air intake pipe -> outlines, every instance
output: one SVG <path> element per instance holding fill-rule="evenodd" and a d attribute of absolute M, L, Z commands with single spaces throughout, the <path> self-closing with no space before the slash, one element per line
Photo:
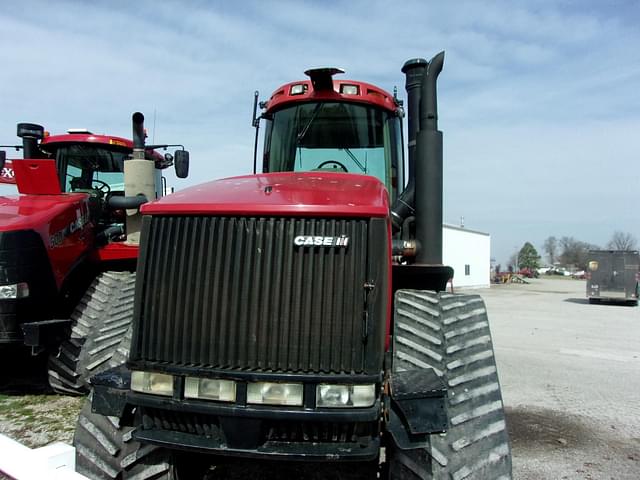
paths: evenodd
<path fill-rule="evenodd" d="M 122 200 L 113 200 L 110 204 L 115 203 L 114 209 L 117 205 L 127 207 L 126 226 L 127 239 L 126 243 L 135 245 L 139 244 L 142 218 L 138 208 L 148 200 L 156 199 L 155 176 L 155 162 L 145 159 L 145 146 L 144 115 L 136 111 L 132 116 L 133 152 L 132 157 L 124 162 L 125 196 Z"/>
<path fill-rule="evenodd" d="M 407 106 L 408 142 L 408 168 L 409 179 L 414 179 L 415 175 L 415 154 L 416 136 L 420 126 L 419 117 L 422 80 L 428 64 L 427 60 L 420 58 L 416 58 L 406 61 L 401 70 L 406 76 L 405 86 L 407 93 Z"/>
<path fill-rule="evenodd" d="M 134 152 L 138 151 L 142 151 L 144 153 L 145 142 L 144 123 L 144 115 L 140 112 L 135 112 L 132 116 L 133 138 L 133 144 Z"/>
<path fill-rule="evenodd" d="M 406 77 L 405 87 L 407 92 L 407 105 L 408 109 L 407 113 L 408 131 L 408 174 L 409 182 L 407 186 L 399 197 L 391 210 L 391 216 L 394 231 L 399 231 L 402 227 L 404 220 L 409 217 L 415 214 L 414 202 L 415 188 L 415 158 L 416 136 L 420 128 L 419 117 L 421 93 L 424 74 L 429 62 L 422 58 L 417 58 L 406 61 L 402 68 L 402 71 Z"/>
<path fill-rule="evenodd" d="M 392 207 L 391 214 L 394 230 L 398 231 L 407 217 L 415 216 L 416 230 L 415 234 L 418 246 L 416 258 L 416 263 L 429 264 L 442 264 L 442 210 L 443 184 L 442 165 L 443 161 L 442 142 L 442 133 L 437 128 L 437 100 L 436 83 L 444 63 L 444 52 L 440 52 L 428 62 L 423 59 L 414 59 L 406 62 L 402 69 L 406 76 L 406 85 L 408 97 L 409 147 L 409 184 Z"/>
<path fill-rule="evenodd" d="M 44 128 L 40 125 L 28 123 L 17 123 L 17 136 L 23 139 L 23 159 L 34 159 L 47 158 L 40 149 L 39 146 L 38 141 L 44 139 Z"/>

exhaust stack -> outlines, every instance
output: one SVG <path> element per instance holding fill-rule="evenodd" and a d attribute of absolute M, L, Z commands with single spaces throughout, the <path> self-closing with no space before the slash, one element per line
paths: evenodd
<path fill-rule="evenodd" d="M 422 78 L 420 94 L 420 125 L 416 137 L 415 166 L 415 198 L 416 220 L 416 238 L 420 246 L 415 262 L 422 264 L 442 264 L 443 187 L 443 139 L 442 132 L 438 130 L 437 117 L 437 94 L 436 87 L 437 79 L 442 70 L 444 61 L 444 52 L 440 52 L 430 60 Z"/>
<path fill-rule="evenodd" d="M 445 52 L 441 52 L 429 61 L 419 58 L 407 61 L 401 69 L 406 76 L 406 86 L 408 98 L 409 183 L 390 210 L 394 231 L 399 231 L 403 226 L 403 222 L 411 216 L 415 216 L 415 236 L 417 244 L 416 264 L 442 265 L 442 213 L 443 183 L 442 166 L 443 162 L 442 133 L 437 128 L 437 98 L 436 85 L 438 76 L 442 70 Z"/>

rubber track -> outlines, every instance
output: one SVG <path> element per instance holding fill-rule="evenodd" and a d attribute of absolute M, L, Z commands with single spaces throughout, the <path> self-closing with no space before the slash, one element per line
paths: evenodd
<path fill-rule="evenodd" d="M 395 296 L 394 359 L 394 371 L 422 368 L 426 365 L 432 366 L 448 385 L 448 412 L 450 423 L 447 434 L 431 436 L 430 446 L 422 451 L 391 451 L 389 468 L 392 478 L 465 480 L 474 479 L 511 479 L 511 455 L 500 388 L 486 308 L 481 297 L 477 295 L 457 295 L 425 291 L 399 290 Z"/>
<path fill-rule="evenodd" d="M 62 342 L 56 355 L 51 355 L 48 363 L 49 382 L 52 388 L 59 393 L 79 395 L 88 392 L 90 376 L 122 363 L 126 360 L 130 343 L 130 332 L 127 338 L 127 333 L 130 329 L 133 312 L 133 302 L 135 286 L 135 273 L 125 272 L 104 272 L 95 279 L 72 314 L 72 330 L 69 338 Z M 129 340 L 127 344 L 125 338 Z"/>
<path fill-rule="evenodd" d="M 131 480 L 175 480 L 174 470 L 169 456 L 165 450 L 149 445 L 142 445 L 132 439 L 133 427 L 120 427 L 117 417 L 106 417 L 91 412 L 91 395 L 86 401 L 79 415 L 73 440 L 73 444 L 76 449 L 76 471 L 91 479 L 100 480 L 106 479 Z"/>

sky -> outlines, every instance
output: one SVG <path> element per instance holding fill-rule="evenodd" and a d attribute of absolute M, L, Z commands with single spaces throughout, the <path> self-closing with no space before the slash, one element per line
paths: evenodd
<path fill-rule="evenodd" d="M 430 58 L 443 49 L 446 53 L 444 69 L 439 78 L 439 127 L 444 133 L 444 221 L 492 234 L 492 257 L 504 266 L 510 256 L 528 240 L 542 253 L 545 238 L 568 236 L 603 247 L 617 229 L 640 236 L 640 1 L 439 2 L 433 1 L 293 1 L 95 2 L 6 2 L 0 12 L 0 144 L 14 144 L 17 122 L 39 123 L 54 135 L 76 127 L 130 138 L 132 112 L 143 111 L 151 143 L 183 143 L 191 154 L 190 177 L 181 181 L 168 171 L 168 181 L 178 189 L 212 179 L 252 172 L 254 131 L 250 124 L 254 90 L 265 101 L 280 84 L 304 78 L 303 70 L 319 66 L 343 67 L 347 78 L 366 81 L 405 97 L 402 64 L 412 57 Z M 11 187 L 0 187 L 0 194 L 11 193 Z"/>

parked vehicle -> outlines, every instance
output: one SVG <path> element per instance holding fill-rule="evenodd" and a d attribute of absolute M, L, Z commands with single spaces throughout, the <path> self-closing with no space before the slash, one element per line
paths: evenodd
<path fill-rule="evenodd" d="M 131 320 L 141 218 L 139 206 L 163 195 L 161 170 L 174 163 L 173 156 L 160 154 L 151 146 L 145 146 L 142 114 L 136 114 L 134 121 L 134 141 L 110 135 L 97 135 L 85 130 L 73 130 L 61 135 L 47 135 L 40 124 L 18 123 L 17 134 L 22 140 L 23 158 L 7 162 L 4 150 L 0 155 L 2 182 L 16 184 L 19 194 L 0 197 L 0 345 L 25 345 L 35 354 L 49 355 L 49 378 L 51 386 L 59 393 L 86 393 L 89 376 L 114 365 L 113 354 L 121 347 L 120 336 L 126 333 Z M 186 176 L 187 151 L 177 150 L 175 164 L 179 176 Z"/>
<path fill-rule="evenodd" d="M 640 297 L 640 253 L 636 251 L 602 250 L 590 250 L 589 254 L 588 269 L 586 273 L 587 284 L 586 293 L 590 303 L 599 303 L 603 300 L 614 301 L 624 301 L 637 305 Z"/>

